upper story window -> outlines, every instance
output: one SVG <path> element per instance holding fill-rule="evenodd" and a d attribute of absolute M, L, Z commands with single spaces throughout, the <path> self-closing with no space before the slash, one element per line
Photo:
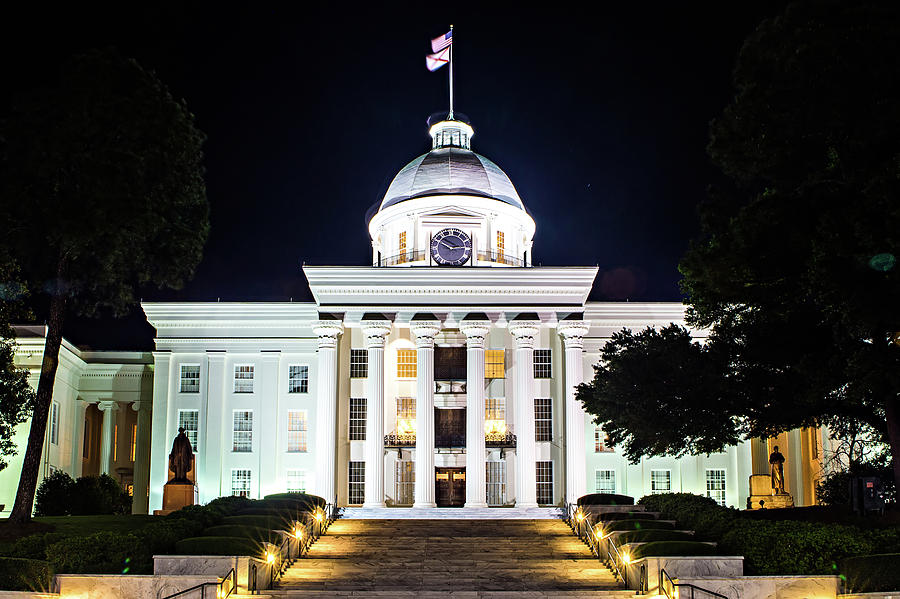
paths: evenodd
<path fill-rule="evenodd" d="M 671 492 L 671 470 L 665 469 L 657 470 L 655 469 L 650 471 L 651 479 L 651 494 L 666 493 Z"/>
<path fill-rule="evenodd" d="M 399 349 L 397 352 L 397 378 L 416 378 L 417 374 L 416 361 L 416 349 Z"/>
<path fill-rule="evenodd" d="M 614 450 L 610 443 L 607 436 L 599 426 L 594 426 L 594 453 L 610 452 Z"/>
<path fill-rule="evenodd" d="M 307 418 L 307 412 L 304 410 L 288 410 L 287 451 L 292 453 L 299 452 L 307 452 L 307 433 L 308 429 Z"/>
<path fill-rule="evenodd" d="M 550 349 L 534 349 L 534 378 L 551 378 L 552 372 L 552 358 Z"/>
<path fill-rule="evenodd" d="M 59 411 L 60 407 L 58 402 L 52 402 L 50 414 L 50 442 L 53 444 L 58 444 L 59 418 Z"/>
<path fill-rule="evenodd" d="M 254 389 L 254 365 L 236 365 L 234 372 L 234 393 L 253 393 Z"/>
<path fill-rule="evenodd" d="M 289 372 L 288 393 L 308 393 L 308 366 L 304 365 L 289 365 Z"/>
<path fill-rule="evenodd" d="M 403 231 L 399 233 L 398 242 L 398 254 L 400 254 L 400 263 L 406 262 L 405 254 L 407 253 L 407 231 Z"/>
<path fill-rule="evenodd" d="M 489 349 L 485 351 L 484 361 L 485 359 L 485 378 L 490 379 L 501 379 L 505 378 L 505 351 L 502 349 Z"/>
<path fill-rule="evenodd" d="M 499 254 L 505 254 L 505 234 L 501 231 L 496 231 L 496 240 L 497 250 Z"/>
<path fill-rule="evenodd" d="M 552 441 L 552 400 L 548 398 L 535 398 L 534 402 L 535 420 L 535 441 Z"/>
<path fill-rule="evenodd" d="M 253 412 L 249 410 L 235 410 L 233 413 L 233 452 L 252 452 Z"/>
<path fill-rule="evenodd" d="M 350 378 L 367 378 L 368 374 L 368 353 L 366 349 L 350 349 Z"/>
<path fill-rule="evenodd" d="M 367 402 L 366 398 L 350 398 L 349 440 L 366 440 L 366 422 Z"/>
<path fill-rule="evenodd" d="M 183 409 L 178 411 L 178 428 L 185 428 L 185 433 L 191 443 L 192 449 L 196 454 L 198 450 L 199 411 L 195 409 Z"/>
<path fill-rule="evenodd" d="M 180 366 L 180 393 L 200 393 L 200 365 L 190 365 L 184 364 Z"/>

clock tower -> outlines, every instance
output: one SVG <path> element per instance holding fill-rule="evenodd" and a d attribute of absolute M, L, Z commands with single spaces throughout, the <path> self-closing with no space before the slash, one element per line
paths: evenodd
<path fill-rule="evenodd" d="M 374 266 L 433 267 L 530 267 L 532 262 L 532 243 L 535 225 L 508 176 L 493 162 L 471 150 L 471 140 L 475 132 L 466 118 L 457 112 L 452 120 L 442 115 L 429 119 L 429 133 L 432 139 L 432 150 L 411 161 L 395 176 L 377 212 L 369 222 Z"/>

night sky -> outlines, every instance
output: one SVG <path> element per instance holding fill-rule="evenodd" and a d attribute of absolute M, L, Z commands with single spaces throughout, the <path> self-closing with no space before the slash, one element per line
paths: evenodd
<path fill-rule="evenodd" d="M 469 116 L 474 127 L 473 150 L 495 161 L 510 177 L 538 226 L 533 245 L 535 265 L 600 265 L 592 300 L 679 301 L 677 262 L 698 227 L 695 207 L 717 176 L 705 153 L 709 121 L 720 113 L 731 97 L 730 72 L 743 40 L 762 19 L 778 13 L 784 2 L 631 3 L 588 13 L 573 9 L 533 11 L 520 4 L 489 10 L 480 3 L 422 3 L 357 11 L 352 3 L 332 3 L 335 9 L 254 7 L 230 12 L 224 6 L 151 8 L 71 6 L 3 16 L 0 57 L 7 93 L 53 76 L 61 59 L 80 50 L 112 45 L 158 74 L 176 96 L 184 98 L 208 138 L 205 148 L 212 231 L 195 278 L 181 291 L 143 289 L 145 300 L 312 300 L 299 265 L 368 265 L 372 258 L 365 217 L 403 165 L 430 148 L 425 122 L 429 114 L 447 108 L 447 70 L 429 73 L 423 64 L 431 40 L 454 24 L 455 108 Z M 68 320 L 64 335 L 77 344 L 100 349 L 151 349 L 153 332 L 138 307 L 128 319 Z"/>

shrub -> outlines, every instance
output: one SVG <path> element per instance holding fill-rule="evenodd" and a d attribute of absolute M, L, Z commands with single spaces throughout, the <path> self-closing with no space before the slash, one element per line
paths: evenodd
<path fill-rule="evenodd" d="M 214 526 L 207 528 L 203 531 L 203 536 L 212 537 L 241 537 L 258 541 L 266 541 L 274 544 L 281 541 L 281 535 L 271 529 L 242 525 L 230 525 L 227 524 Z"/>
<path fill-rule="evenodd" d="M 188 518 L 170 519 L 166 518 L 149 524 L 132 533 L 139 538 L 143 546 L 150 555 L 171 552 L 175 549 L 177 541 L 200 534 L 204 527 L 203 523 L 199 520 L 187 519 Z"/>
<path fill-rule="evenodd" d="M 637 559 L 642 557 L 683 556 L 706 556 L 718 554 L 717 548 L 713 545 L 705 543 L 693 541 L 656 541 L 637 546 L 632 550 L 631 554 L 633 559 Z"/>
<path fill-rule="evenodd" d="M 741 515 L 737 510 L 720 506 L 711 498 L 685 493 L 668 493 L 646 496 L 640 499 L 639 504 L 644 505 L 648 510 L 661 513 L 663 518 L 677 521 L 680 529 L 695 530 L 698 540 L 717 540 L 731 528 L 734 521 Z"/>
<path fill-rule="evenodd" d="M 58 470 L 42 480 L 35 494 L 35 516 L 53 516 L 66 515 L 70 513 L 72 495 L 75 484 L 75 480 L 65 472 Z"/>
<path fill-rule="evenodd" d="M 183 555 L 237 555 L 258 556 L 262 554 L 264 549 L 260 543 L 243 537 L 192 537 L 176 542 L 176 554 Z"/>
<path fill-rule="evenodd" d="M 223 518 L 222 524 L 228 524 L 250 526 L 271 529 L 286 530 L 290 528 L 290 522 L 288 519 L 278 516 L 243 515 L 239 516 L 228 516 Z"/>
<path fill-rule="evenodd" d="M 53 575 L 53 570 L 50 563 L 40 560 L 6 557 L 0 557 L 0 589 L 15 591 L 50 591 Z"/>
<path fill-rule="evenodd" d="M 309 508 L 320 507 L 324 508 L 327 502 L 324 498 L 318 496 L 302 493 L 281 493 L 277 494 L 266 495 L 262 501 L 267 502 L 271 500 L 288 500 L 309 507 Z"/>
<path fill-rule="evenodd" d="M 253 501 L 247 498 L 238 496 L 223 496 L 209 502 L 205 507 L 216 511 L 224 516 L 230 515 L 240 510 L 251 506 Z"/>
<path fill-rule="evenodd" d="M 57 572 L 73 573 L 114 574 L 146 572 L 148 564 L 152 561 L 152 554 L 143 547 L 140 539 L 135 535 L 110 532 L 101 532 L 81 537 L 68 537 L 47 547 L 47 559 Z"/>
<path fill-rule="evenodd" d="M 581 506 L 600 505 L 634 505 L 634 498 L 628 496 L 604 493 L 586 494 L 577 500 L 577 505 Z"/>
<path fill-rule="evenodd" d="M 13 557 L 40 560 L 46 560 L 46 547 L 67 537 L 64 533 L 50 532 L 52 533 L 39 534 L 31 535 L 17 539 L 12 545 L 8 551 L 9 555 Z"/>
<path fill-rule="evenodd" d="M 846 578 L 846 585 L 849 592 L 856 593 L 887 591 L 895 591 L 900 588 L 900 553 L 892 553 L 860 556 L 842 559 L 837 564 L 837 572 Z"/>
<path fill-rule="evenodd" d="M 105 473 L 98 477 L 90 476 L 80 477 L 76 480 L 70 498 L 72 515 L 121 514 L 130 513 L 130 498 L 124 493 L 116 480 Z"/>
<path fill-rule="evenodd" d="M 632 519 L 647 520 L 656 519 L 656 516 L 645 512 L 607 512 L 599 514 L 599 521 L 625 520 Z"/>
<path fill-rule="evenodd" d="M 618 531 L 658 530 L 672 530 L 676 527 L 670 522 L 655 520 L 640 520 L 631 519 L 627 520 L 616 520 L 606 523 L 603 527 L 607 532 Z"/>
<path fill-rule="evenodd" d="M 658 541 L 695 541 L 694 536 L 686 532 L 670 530 L 636 530 L 623 532 L 616 537 L 616 543 L 620 545 L 628 543 L 646 543 Z"/>
<path fill-rule="evenodd" d="M 165 518 L 166 521 L 170 521 L 183 519 L 187 519 L 199 522 L 204 527 L 212 526 L 221 522 L 224 516 L 220 510 L 208 506 L 190 505 L 169 514 Z"/>

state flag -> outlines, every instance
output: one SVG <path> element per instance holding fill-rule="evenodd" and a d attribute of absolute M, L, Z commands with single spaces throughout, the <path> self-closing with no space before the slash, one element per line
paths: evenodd
<path fill-rule="evenodd" d="M 426 66 L 429 71 L 435 71 L 449 62 L 449 57 L 450 49 L 446 48 L 438 52 L 426 56 Z"/>

